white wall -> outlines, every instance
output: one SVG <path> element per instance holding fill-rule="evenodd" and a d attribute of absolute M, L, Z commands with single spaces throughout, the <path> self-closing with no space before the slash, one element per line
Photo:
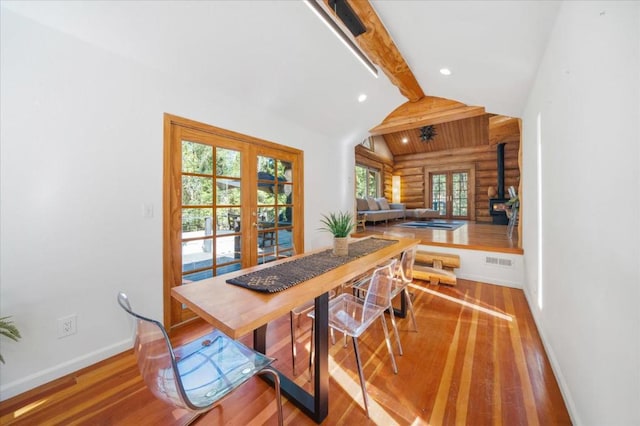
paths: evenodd
<path fill-rule="evenodd" d="M 460 267 L 454 270 L 457 278 L 521 289 L 523 288 L 524 276 L 523 255 L 475 250 L 471 250 L 448 247 L 425 245 L 423 244 L 419 246 L 419 250 L 455 254 L 460 255 Z M 498 259 L 498 264 L 491 262 L 487 262 L 487 258 Z"/>
<path fill-rule="evenodd" d="M 203 91 L 197 85 L 181 82 L 132 61 L 43 26 L 3 8 L 1 31 L 1 193 L 0 314 L 12 316 L 24 338 L 18 343 L 2 339 L 1 352 L 7 363 L 0 366 L 0 399 L 4 399 L 131 347 L 130 322 L 114 301 L 118 290 L 127 290 L 139 311 L 162 319 L 162 189 L 163 113 L 166 112 L 302 149 L 305 157 L 305 190 L 306 248 L 313 248 L 327 241 L 316 229 L 321 211 L 352 208 L 352 193 L 336 192 L 353 173 L 353 144 L 338 166 L 331 146 L 334 142 L 263 111 L 255 111 L 243 100 Z M 56 319 L 71 314 L 78 315 L 77 335 L 57 339 Z M 143 218 L 143 203 L 153 204 L 155 216 Z M 337 165 L 328 173 L 327 164 Z"/>
<path fill-rule="evenodd" d="M 526 285 L 525 291 L 575 424 L 580 425 L 640 425 L 640 296 L 640 223 L 639 219 L 640 197 L 640 134 L 638 124 L 640 116 L 640 2 L 563 2 L 524 114 L 523 217 Z M 538 187 L 537 122 L 539 115 L 541 126 L 541 187 Z M 541 217 L 537 196 L 539 189 L 541 193 Z M 538 275 L 538 262 L 541 258 L 542 274 Z M 537 245 L 540 231 L 542 244 Z"/>

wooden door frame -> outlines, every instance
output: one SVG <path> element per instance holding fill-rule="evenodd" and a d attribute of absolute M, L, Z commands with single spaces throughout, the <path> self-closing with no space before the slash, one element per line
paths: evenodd
<path fill-rule="evenodd" d="M 181 199 L 181 180 L 176 178 L 181 172 L 181 153 L 179 144 L 173 142 L 176 136 L 174 129 L 180 127 L 194 130 L 231 141 L 248 144 L 247 153 L 242 160 L 242 170 L 251 170 L 250 165 L 256 162 L 251 160 L 258 152 L 273 152 L 278 151 L 293 159 L 296 165 L 292 171 L 293 181 L 298 183 L 293 187 L 294 206 L 292 212 L 294 223 L 293 242 L 300 250 L 304 250 L 304 160 L 303 151 L 297 149 L 217 127 L 185 118 L 166 113 L 164 117 L 163 182 L 163 320 L 165 327 L 169 329 L 179 324 L 182 305 L 171 297 L 171 287 L 182 284 L 182 276 L 175 273 L 175 264 L 182 256 L 179 245 L 173 243 L 176 239 L 181 240 L 181 228 L 171 227 L 172 224 L 180 214 L 182 206 Z M 250 215 L 244 214 L 242 220 L 242 228 L 251 230 L 242 236 L 243 247 L 249 247 L 253 233 Z M 257 177 L 249 171 L 246 177 L 246 184 L 249 189 L 257 186 Z M 249 203 L 255 195 L 250 191 L 242 191 L 242 204 Z M 243 260 L 242 267 L 249 266 L 250 261 Z"/>
<path fill-rule="evenodd" d="M 471 162 L 467 163 L 453 163 L 440 166 L 424 166 L 424 193 L 425 207 L 431 206 L 432 195 L 431 180 L 431 174 L 446 173 L 460 171 L 468 171 L 468 220 L 472 221 L 476 221 L 475 196 L 475 163 Z"/>

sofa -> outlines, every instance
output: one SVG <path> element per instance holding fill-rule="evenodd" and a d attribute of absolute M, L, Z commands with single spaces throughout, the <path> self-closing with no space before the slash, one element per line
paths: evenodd
<path fill-rule="evenodd" d="M 384 197 L 378 198 L 367 197 L 366 199 L 362 198 L 356 198 L 356 205 L 358 216 L 359 218 L 366 214 L 366 221 L 375 223 L 381 221 L 385 221 L 386 224 L 390 220 L 405 218 L 405 205 L 402 203 L 389 203 Z"/>

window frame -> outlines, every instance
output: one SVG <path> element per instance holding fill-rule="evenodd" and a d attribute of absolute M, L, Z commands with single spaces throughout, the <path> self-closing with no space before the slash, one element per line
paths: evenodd
<path fill-rule="evenodd" d="M 360 163 L 356 163 L 354 170 L 355 180 L 354 178 L 355 186 L 355 194 L 357 198 L 364 198 L 371 197 L 376 198 L 380 197 L 381 191 L 382 175 L 382 171 L 378 168 L 373 167 Z M 358 183 L 359 181 L 358 168 L 364 169 L 365 175 L 365 183 L 364 194 L 358 194 Z M 369 173 L 373 173 L 375 177 L 375 190 L 372 196 L 369 190 L 369 178 L 368 180 Z"/>

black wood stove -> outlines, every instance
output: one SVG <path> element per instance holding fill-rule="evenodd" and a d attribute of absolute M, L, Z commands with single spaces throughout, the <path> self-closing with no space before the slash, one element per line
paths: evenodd
<path fill-rule="evenodd" d="M 507 225 L 509 220 L 506 214 L 506 202 L 510 199 L 505 197 L 504 192 L 504 144 L 498 144 L 497 147 L 497 198 L 489 199 L 489 212 L 492 218 L 492 224 Z"/>

